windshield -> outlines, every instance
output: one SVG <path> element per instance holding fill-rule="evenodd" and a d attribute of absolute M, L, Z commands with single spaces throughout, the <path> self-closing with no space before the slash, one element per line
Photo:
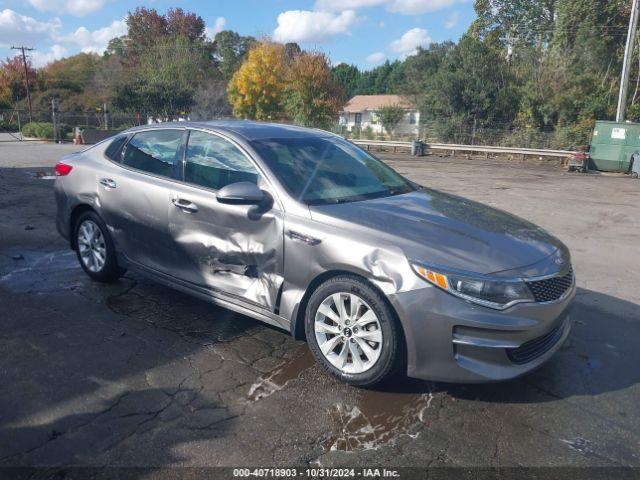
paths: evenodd
<path fill-rule="evenodd" d="M 313 205 L 349 202 L 405 193 L 416 190 L 408 181 L 382 162 L 347 141 L 332 137 L 306 137 L 304 138 L 276 138 L 256 140 L 251 143 L 270 169 L 294 198 L 306 204 Z"/>

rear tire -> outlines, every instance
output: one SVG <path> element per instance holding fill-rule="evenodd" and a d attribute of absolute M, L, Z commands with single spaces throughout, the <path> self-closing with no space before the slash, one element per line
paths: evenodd
<path fill-rule="evenodd" d="M 394 314 L 382 295 L 364 280 L 354 275 L 342 275 L 330 279 L 319 286 L 310 297 L 305 314 L 305 330 L 309 347 L 316 360 L 326 372 L 346 383 L 363 387 L 369 387 L 380 383 L 391 377 L 399 369 L 402 347 L 402 335 Z"/>
<path fill-rule="evenodd" d="M 86 211 L 79 216 L 74 227 L 74 238 L 78 260 L 82 268 L 89 277 L 100 282 L 114 282 L 125 273 L 125 270 L 119 267 L 113 242 L 106 225 L 97 213 L 93 211 Z"/>

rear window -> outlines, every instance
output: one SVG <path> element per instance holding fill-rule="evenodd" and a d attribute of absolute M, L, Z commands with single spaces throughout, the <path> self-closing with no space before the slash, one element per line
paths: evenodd
<path fill-rule="evenodd" d="M 105 155 L 110 159 L 119 163 L 121 159 L 119 154 L 123 145 L 127 138 L 126 134 L 115 138 L 109 145 L 105 151 Z"/>
<path fill-rule="evenodd" d="M 157 130 L 145 131 L 135 134 L 134 136 L 125 147 L 122 163 L 133 168 L 156 175 L 167 177 L 171 177 L 178 162 L 178 154 L 182 140 L 183 130 L 162 129 Z"/>

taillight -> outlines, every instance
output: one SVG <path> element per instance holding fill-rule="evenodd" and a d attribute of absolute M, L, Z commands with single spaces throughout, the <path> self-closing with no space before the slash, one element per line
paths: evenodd
<path fill-rule="evenodd" d="M 68 175 L 71 171 L 73 167 L 64 163 L 60 162 L 58 162 L 55 166 L 55 175 L 58 176 L 64 176 Z"/>

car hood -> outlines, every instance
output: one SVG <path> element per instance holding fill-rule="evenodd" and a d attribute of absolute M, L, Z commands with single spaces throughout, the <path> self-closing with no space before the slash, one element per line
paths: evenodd
<path fill-rule="evenodd" d="M 409 259 L 421 261 L 427 264 L 485 274 L 517 269 L 534 264 L 553 254 L 559 249 L 567 250 L 561 242 L 536 225 L 508 213 L 467 199 L 426 188 L 417 191 L 395 196 L 341 204 L 314 206 L 310 207 L 312 217 L 316 220 L 349 229 L 350 224 L 353 228 L 353 234 L 380 235 L 384 240 L 402 248 Z"/>

